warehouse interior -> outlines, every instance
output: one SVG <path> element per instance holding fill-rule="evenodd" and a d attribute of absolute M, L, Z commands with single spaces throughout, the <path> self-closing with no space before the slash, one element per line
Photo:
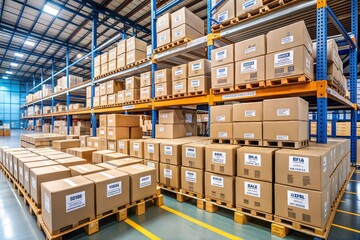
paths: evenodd
<path fill-rule="evenodd" d="M 224 239 L 360 239 L 360 207 L 359 203 L 360 125 L 358 85 L 360 75 L 358 30 L 360 5 L 358 0 L 41 0 L 0 0 L 0 224 L 0 239 Z"/>

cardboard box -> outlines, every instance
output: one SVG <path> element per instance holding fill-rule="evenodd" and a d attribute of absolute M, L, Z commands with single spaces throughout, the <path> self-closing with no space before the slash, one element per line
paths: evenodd
<path fill-rule="evenodd" d="M 144 144 L 143 140 L 131 140 L 130 143 L 130 156 L 138 158 L 144 158 Z"/>
<path fill-rule="evenodd" d="M 302 223 L 321 228 L 325 228 L 324 227 L 329 216 L 331 204 L 330 199 L 330 184 L 327 185 L 323 191 L 316 191 L 297 188 L 278 184 L 275 184 L 275 190 L 274 194 L 275 198 L 275 215 Z"/>
<path fill-rule="evenodd" d="M 151 90 L 151 86 L 146 86 L 148 87 L 144 87 L 140 88 L 140 100 L 144 100 L 151 99 L 151 94 L 152 94 Z"/>
<path fill-rule="evenodd" d="M 233 139 L 238 140 L 249 140 L 250 145 L 252 140 L 257 140 L 261 142 L 263 138 L 263 123 L 261 122 L 234 122 L 233 125 Z"/>
<path fill-rule="evenodd" d="M 211 74 L 211 61 L 210 61 L 206 59 L 200 59 L 188 63 L 188 77 L 203 76 L 203 75 L 208 76 Z"/>
<path fill-rule="evenodd" d="M 105 53 L 101 54 L 101 65 L 105 64 L 109 61 L 109 57 L 108 52 L 103 52 Z"/>
<path fill-rule="evenodd" d="M 168 83 L 163 83 L 155 84 L 155 97 L 165 96 L 172 95 L 172 83 L 170 82 L 166 82 Z"/>
<path fill-rule="evenodd" d="M 205 197 L 208 198 L 218 200 L 232 204 L 234 203 L 234 198 L 235 196 L 234 191 L 234 187 L 235 183 L 234 182 L 235 178 L 232 176 L 228 176 L 206 172 L 205 171 L 205 176 L 204 180 L 205 184 Z"/>
<path fill-rule="evenodd" d="M 304 46 L 308 52 L 312 53 L 313 47 L 311 38 L 307 29 L 304 21 L 299 21 L 299 22 L 280 28 L 271 31 L 266 35 L 267 41 L 267 52 L 268 54 L 287 49 L 294 48 L 300 46 Z"/>
<path fill-rule="evenodd" d="M 280 98 L 276 99 L 264 100 L 263 105 L 263 117 L 264 121 L 309 121 L 309 103 L 305 100 L 299 97 L 292 97 L 290 98 Z"/>
<path fill-rule="evenodd" d="M 107 139 L 112 140 L 125 139 L 129 139 L 130 137 L 130 128 L 128 127 L 108 127 L 107 130 Z"/>
<path fill-rule="evenodd" d="M 92 221 L 95 217 L 94 183 L 91 181 L 81 176 L 74 177 L 43 183 L 41 187 L 42 216 L 43 220 L 49 231 L 52 232 L 89 218 Z"/>
<path fill-rule="evenodd" d="M 175 42 L 181 40 L 185 38 L 188 38 L 192 40 L 199 38 L 205 35 L 203 34 L 205 33 L 201 33 L 197 30 L 186 24 L 183 24 L 175 28 L 173 28 L 171 32 L 172 42 Z"/>
<path fill-rule="evenodd" d="M 210 111 L 210 123 L 232 123 L 233 121 L 233 105 L 220 105 L 218 106 L 211 106 Z"/>
<path fill-rule="evenodd" d="M 183 64 L 181 65 L 180 65 L 172 67 L 172 81 L 180 80 L 185 79 L 187 78 L 188 74 L 188 64 Z"/>
<path fill-rule="evenodd" d="M 108 140 L 107 143 L 107 149 L 115 152 L 117 151 L 117 141 L 115 140 Z"/>
<path fill-rule="evenodd" d="M 98 149 L 99 148 L 99 144 L 100 138 L 96 137 L 88 137 L 87 140 L 87 147 Z"/>
<path fill-rule="evenodd" d="M 204 33 L 204 21 L 194 13 L 187 8 L 183 7 L 176 11 L 171 14 L 171 28 L 173 29 L 181 25 L 186 24 L 190 26 L 194 29 L 201 33 Z"/>
<path fill-rule="evenodd" d="M 126 102 L 130 102 L 135 100 L 139 100 L 140 98 L 140 89 L 128 89 L 130 90 L 125 90 L 124 93 L 125 97 L 124 95 L 124 101 Z"/>
<path fill-rule="evenodd" d="M 181 163 L 183 167 L 188 167 L 200 169 L 204 169 L 205 167 L 205 147 L 211 143 L 207 142 L 195 142 L 193 143 L 189 143 L 182 145 L 182 161 Z"/>
<path fill-rule="evenodd" d="M 306 75 L 309 79 L 314 79 L 314 60 L 310 54 L 304 46 L 301 46 L 290 49 L 284 50 L 280 52 L 271 53 L 266 56 L 266 79 L 269 80 L 277 78 L 287 77 L 301 75 Z"/>
<path fill-rule="evenodd" d="M 147 72 L 140 74 L 140 86 L 141 88 L 149 86 L 151 86 L 152 76 L 151 71 L 150 71 L 148 72 Z"/>
<path fill-rule="evenodd" d="M 70 166 L 69 168 L 71 171 L 71 176 L 76 176 L 90 174 L 99 172 L 104 171 L 104 169 L 98 166 L 96 166 L 92 164 L 84 164 L 82 165 Z"/>
<path fill-rule="evenodd" d="M 205 146 L 205 171 L 231 176 L 235 176 L 236 170 L 236 152 L 239 147 L 238 145 L 213 144 L 210 144 Z"/>
<path fill-rule="evenodd" d="M 131 64 L 146 58 L 146 48 L 144 53 L 144 51 L 136 50 L 128 51 L 126 54 L 126 65 Z"/>
<path fill-rule="evenodd" d="M 130 176 L 131 182 L 130 180 L 131 191 L 130 198 L 131 202 L 136 202 L 134 201 L 140 200 L 153 195 L 156 193 L 156 170 L 152 168 L 139 164 L 135 164 L 137 165 L 132 165 L 120 168 L 118 169 L 121 171 L 128 173 Z"/>
<path fill-rule="evenodd" d="M 161 83 L 165 83 L 173 81 L 172 80 L 172 70 L 170 69 L 160 69 L 162 70 L 158 70 L 153 74 L 155 74 L 154 79 L 155 84 Z"/>
<path fill-rule="evenodd" d="M 106 89 L 106 83 L 101 83 L 99 86 L 99 92 L 100 96 L 103 96 L 107 94 Z"/>
<path fill-rule="evenodd" d="M 58 163 L 66 167 L 74 166 L 79 165 L 86 164 L 88 160 L 77 157 L 74 157 L 72 158 L 60 159 L 54 160 Z"/>
<path fill-rule="evenodd" d="M 239 16 L 249 12 L 256 12 L 260 9 L 259 8 L 263 6 L 263 4 L 262 0 L 237 0 L 236 3 L 236 16 Z"/>
<path fill-rule="evenodd" d="M 339 51 L 338 46 L 335 40 L 333 39 L 328 39 L 327 42 L 327 59 L 328 63 L 334 63 L 338 69 L 342 72 L 343 72 L 343 65 L 341 59 L 340 57 L 339 59 Z M 316 46 L 317 44 L 315 41 L 313 44 L 313 50 L 312 55 L 315 60 L 317 56 Z"/>
<path fill-rule="evenodd" d="M 165 140 L 157 139 L 146 139 L 144 142 L 144 158 L 148 160 L 159 161 L 160 161 L 160 143 L 164 141 Z"/>
<path fill-rule="evenodd" d="M 106 139 L 107 137 L 107 128 L 105 127 L 99 127 L 98 130 L 99 128 L 99 132 L 98 137 L 101 139 Z"/>
<path fill-rule="evenodd" d="M 296 141 L 294 142 L 307 140 L 309 136 L 308 122 L 302 121 L 280 121 L 276 122 L 264 122 L 263 125 L 263 140 L 285 141 Z"/>
<path fill-rule="evenodd" d="M 109 161 L 106 162 L 106 163 L 117 167 L 118 168 L 126 166 L 128 166 L 136 164 L 142 164 L 143 162 L 143 160 L 138 158 L 134 158 L 124 157 L 126 158 L 117 159 Z"/>
<path fill-rule="evenodd" d="M 157 47 L 160 47 L 168 44 L 172 42 L 171 39 L 171 29 L 167 29 L 161 32 L 157 33 Z"/>
<path fill-rule="evenodd" d="M 230 44 L 225 46 L 212 50 L 211 55 L 211 67 L 214 68 L 216 67 L 225 65 L 230 64 L 234 62 L 234 45 L 232 44 Z"/>
<path fill-rule="evenodd" d="M 212 89 L 229 88 L 233 88 L 234 86 L 234 63 L 230 63 L 230 64 L 220 66 L 212 68 L 211 73 L 211 85 Z"/>
<path fill-rule="evenodd" d="M 101 75 L 101 66 L 95 66 L 94 69 L 94 77 L 97 77 Z"/>
<path fill-rule="evenodd" d="M 125 67 L 128 63 L 126 62 L 127 56 L 126 58 L 126 53 L 125 53 L 118 55 L 117 60 L 117 67 L 118 69 L 121 68 Z"/>
<path fill-rule="evenodd" d="M 195 124 L 156 124 L 156 130 L 155 128 L 156 134 L 156 138 L 168 139 L 172 139 L 184 137 L 195 136 L 197 135 L 197 131 L 196 126 Z"/>
<path fill-rule="evenodd" d="M 126 53 L 127 49 L 126 51 L 126 39 L 122 40 L 120 40 L 117 44 L 117 54 L 118 56 L 122 54 Z"/>
<path fill-rule="evenodd" d="M 181 80 L 173 81 L 172 86 L 172 92 L 173 96 L 175 94 L 186 94 L 187 92 L 187 79 L 183 79 Z"/>
<path fill-rule="evenodd" d="M 169 109 L 165 109 L 163 110 L 159 110 L 159 124 L 166 124 L 185 123 L 196 123 L 196 113 L 195 111 L 187 110 Z"/>
<path fill-rule="evenodd" d="M 108 72 L 111 72 L 116 70 L 117 68 L 117 59 L 113 60 L 108 62 Z"/>
<path fill-rule="evenodd" d="M 101 64 L 101 56 L 99 55 L 95 57 L 94 60 L 94 67 L 100 66 Z"/>
<path fill-rule="evenodd" d="M 108 162 L 103 162 L 105 163 L 99 163 L 94 165 L 105 169 L 104 171 L 107 170 L 112 170 L 117 168 L 118 167 L 108 164 Z"/>
<path fill-rule="evenodd" d="M 134 36 L 135 37 L 131 37 L 126 40 L 126 48 L 127 54 L 131 51 L 136 50 L 141 51 L 145 53 L 146 53 L 147 43 L 144 41 L 139 39 Z"/>
<path fill-rule="evenodd" d="M 141 139 L 142 137 L 142 128 L 140 127 L 130 127 L 130 139 Z"/>
<path fill-rule="evenodd" d="M 265 74 L 266 69 L 265 66 L 265 56 L 260 56 L 258 57 L 241 61 L 235 63 L 235 85 L 242 85 L 250 82 L 254 82 L 263 81 L 266 79 Z"/>
<path fill-rule="evenodd" d="M 236 177 L 236 183 L 235 187 L 236 197 L 236 207 L 242 207 L 259 211 L 272 214 L 273 212 L 273 184 L 270 182 L 266 182 L 253 180 L 240 177 Z"/>
<path fill-rule="evenodd" d="M 116 95 L 116 103 L 124 103 L 125 101 L 124 95 L 124 91 L 119 91 Z"/>
<path fill-rule="evenodd" d="M 220 139 L 229 140 L 233 138 L 233 124 L 231 123 L 214 123 L 212 124 L 211 125 L 210 138 L 213 139 Z"/>
<path fill-rule="evenodd" d="M 187 80 L 188 93 L 201 92 L 208 92 L 210 88 L 211 82 L 211 78 L 206 76 L 195 76 L 197 77 L 192 77 Z"/>
<path fill-rule="evenodd" d="M 101 67 L 101 75 L 107 74 L 109 72 L 108 69 L 108 63 L 104 63 L 106 64 L 102 64 Z"/>
<path fill-rule="evenodd" d="M 115 152 L 117 153 L 112 153 L 104 154 L 103 157 L 103 162 L 106 162 L 114 160 L 127 158 L 130 157 L 126 154 Z"/>
<path fill-rule="evenodd" d="M 191 140 L 185 140 L 179 139 L 181 140 L 162 142 L 160 144 L 160 162 L 168 164 L 177 165 L 181 165 L 182 155 L 182 145 L 187 143 Z"/>
<path fill-rule="evenodd" d="M 200 169 L 190 168 L 182 166 L 181 169 L 181 189 L 187 191 L 192 192 L 190 193 L 204 194 L 204 171 Z"/>
<path fill-rule="evenodd" d="M 215 20 L 220 23 L 231 19 L 235 17 L 236 10 L 235 5 L 235 0 L 228 0 L 222 2 L 213 13 L 213 15 L 212 15 Z M 219 2 L 221 0 L 213 0 L 212 2 L 212 6 L 213 6 Z"/>
<path fill-rule="evenodd" d="M 278 149 L 276 148 L 254 147 L 242 147 L 237 149 L 237 176 L 244 177 L 250 179 L 259 180 L 269 182 L 273 182 L 274 178 L 273 169 L 274 171 L 275 166 L 274 164 L 275 154 Z"/>
<path fill-rule="evenodd" d="M 160 176 L 159 181 L 160 179 L 160 184 L 162 184 L 168 187 L 172 187 L 178 189 L 180 189 L 181 183 L 181 166 L 179 166 L 168 164 L 160 163 L 160 171 L 159 169 Z"/>
<path fill-rule="evenodd" d="M 51 166 L 35 168 L 30 169 L 30 191 L 31 197 L 32 197 L 39 208 L 41 207 L 41 185 L 42 183 L 70 177 L 70 170 L 66 167 L 59 165 L 55 165 Z"/>
<path fill-rule="evenodd" d="M 233 115 L 232 120 L 235 122 L 251 122 L 249 121 L 259 122 L 263 121 L 263 103 L 261 102 L 252 102 L 250 103 L 246 103 L 234 104 L 233 107 Z"/>
<path fill-rule="evenodd" d="M 170 13 L 166 13 L 157 18 L 156 25 L 156 32 L 159 33 L 167 29 L 171 28 L 171 15 Z"/>
<path fill-rule="evenodd" d="M 108 95 L 108 105 L 111 105 L 116 103 L 116 94 L 112 94 Z"/>
<path fill-rule="evenodd" d="M 110 127 L 135 127 L 139 126 L 140 120 L 139 116 L 134 115 L 116 114 L 108 114 L 107 117 L 107 126 Z"/>
<path fill-rule="evenodd" d="M 60 140 L 52 141 L 52 147 L 59 150 L 69 148 L 76 147 L 80 147 L 80 140 L 74 139 L 69 139 L 65 140 Z"/>
<path fill-rule="evenodd" d="M 98 173 L 91 174 L 84 176 L 88 179 L 95 183 L 95 211 L 96 215 L 100 215 L 107 212 L 122 206 L 124 206 L 130 203 L 130 178 L 128 174 L 117 170 L 109 170 Z"/>
<path fill-rule="evenodd" d="M 129 140 L 117 140 L 117 152 L 122 153 L 128 155 L 129 155 Z"/>
<path fill-rule="evenodd" d="M 23 163 L 23 170 L 24 174 L 23 183 L 25 191 L 29 194 L 30 194 L 31 180 L 30 176 L 30 172 L 32 168 L 38 168 L 55 165 L 58 165 L 58 163 L 54 161 L 50 160 L 46 160 L 48 161 L 43 161 L 29 162 Z"/>
<path fill-rule="evenodd" d="M 105 138 L 103 138 L 99 140 L 99 148 L 96 150 L 107 150 L 107 139 Z"/>
<path fill-rule="evenodd" d="M 122 83 L 115 80 L 111 80 L 107 82 L 106 83 L 106 94 L 114 94 L 118 92 L 119 91 L 123 90 L 123 85 Z"/>
<path fill-rule="evenodd" d="M 109 56 L 109 61 L 116 60 L 117 56 L 117 46 L 116 46 L 112 48 L 111 48 L 108 53 L 110 54 L 108 54 Z"/>
<path fill-rule="evenodd" d="M 103 161 L 103 155 L 105 154 L 114 153 L 114 151 L 110 150 L 99 150 L 101 151 L 96 151 L 92 153 L 92 162 L 93 164 L 102 163 Z"/>
<path fill-rule="evenodd" d="M 156 170 L 156 182 L 158 183 L 160 182 L 159 178 L 160 164 L 158 161 L 146 160 L 144 160 L 144 165 L 145 165 Z"/>
<path fill-rule="evenodd" d="M 103 95 L 105 96 L 101 96 L 100 99 L 100 106 L 103 106 L 108 105 L 107 96 L 108 95 Z"/>
<path fill-rule="evenodd" d="M 100 105 L 100 98 L 98 95 L 96 98 L 96 95 L 93 99 L 93 106 L 95 107 L 99 107 Z"/>
<path fill-rule="evenodd" d="M 14 159 L 13 168 L 15 178 L 17 179 L 22 186 L 24 186 L 24 165 L 25 163 L 41 161 L 46 161 L 49 159 L 47 158 L 42 156 L 34 157 L 22 157 L 23 155 L 22 156 L 18 156 L 17 159 Z M 9 160 L 4 160 L 10 162 L 12 162 Z M 7 169 L 11 168 L 10 167 L 9 165 Z M 18 170 L 15 170 L 16 169 Z"/>

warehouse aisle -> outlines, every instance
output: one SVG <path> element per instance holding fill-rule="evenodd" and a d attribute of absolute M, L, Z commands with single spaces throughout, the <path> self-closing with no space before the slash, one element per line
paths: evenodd
<path fill-rule="evenodd" d="M 145 215 L 137 216 L 132 213 L 127 220 L 119 223 L 113 218 L 109 218 L 100 222 L 100 231 L 92 236 L 87 236 L 81 229 L 66 238 L 71 240 L 86 239 L 173 239 L 238 239 L 265 239 L 278 240 L 282 239 L 270 234 L 270 224 L 255 220 L 243 225 L 234 223 L 233 218 L 233 212 L 222 209 L 214 214 L 196 208 L 196 205 L 190 202 L 182 203 L 177 202 L 174 196 L 170 194 L 166 194 L 164 198 L 165 205 L 160 208 L 156 207 L 149 207 Z M 0 174 L 0 239 L 45 239 L 44 234 L 38 230 L 35 218 L 28 213 L 28 209 L 20 198 L 5 178 L 3 174 Z M 340 205 L 332 227 L 329 239 L 360 239 L 360 206 L 359 201 L 360 197 L 360 171 L 356 171 L 347 187 L 347 191 L 344 195 L 343 200 Z M 9 145 L 12 147 L 19 147 L 19 137 L 20 131 L 12 131 L 13 136 L 6 138 L 0 138 L 0 145 Z M 311 239 L 310 237 L 293 231 L 286 239 Z"/>

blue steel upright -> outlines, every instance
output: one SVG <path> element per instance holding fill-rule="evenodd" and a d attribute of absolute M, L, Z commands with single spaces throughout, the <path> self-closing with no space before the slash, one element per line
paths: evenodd
<path fill-rule="evenodd" d="M 54 76 L 55 66 L 54 59 L 52 56 L 52 60 L 51 75 L 52 92 L 53 93 L 54 93 L 55 81 Z M 54 113 L 55 101 L 54 97 L 51 97 L 51 112 Z M 55 131 L 54 130 L 54 123 L 55 119 L 53 115 L 51 118 L 51 126 L 52 124 L 51 129 L 52 127 L 51 132 Z"/>
<path fill-rule="evenodd" d="M 94 77 L 94 60 L 98 52 L 94 51 L 97 47 L 97 36 L 98 16 L 98 12 L 94 11 L 93 10 L 92 30 L 92 45 L 91 64 L 91 109 L 93 109 L 94 105 L 95 90 Z M 97 126 L 96 117 L 95 113 L 91 113 L 91 120 L 92 132 L 92 136 L 96 137 L 96 130 Z"/>
<path fill-rule="evenodd" d="M 70 81 L 69 70 L 69 48 L 70 47 L 66 46 L 66 86 L 68 90 L 70 86 L 70 84 L 69 79 Z M 67 114 L 66 116 L 67 124 L 67 134 L 70 135 L 70 128 L 72 125 L 72 118 L 71 116 Z M 66 110 L 69 110 L 70 102 L 70 92 L 67 91 L 66 94 Z"/>
<path fill-rule="evenodd" d="M 152 55 L 157 47 L 156 25 L 157 16 L 156 7 L 156 0 L 151 0 L 151 30 L 152 50 Z M 157 69 L 157 63 L 152 62 L 151 67 L 151 96 L 153 100 L 155 97 L 155 72 Z M 155 131 L 157 120 L 157 110 L 153 109 L 152 110 L 152 138 L 155 138 Z"/>

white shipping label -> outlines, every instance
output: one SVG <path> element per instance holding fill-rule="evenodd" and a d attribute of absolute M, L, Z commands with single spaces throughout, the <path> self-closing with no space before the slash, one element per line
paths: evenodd
<path fill-rule="evenodd" d="M 125 149 L 125 143 L 123 142 L 118 142 L 118 148 L 121 149 Z"/>
<path fill-rule="evenodd" d="M 28 182 L 29 180 L 29 174 L 26 170 L 25 175 L 25 181 Z"/>
<path fill-rule="evenodd" d="M 131 91 L 127 91 L 125 94 L 126 97 L 130 97 L 132 94 L 132 92 Z"/>
<path fill-rule="evenodd" d="M 133 150 L 135 151 L 139 151 L 140 145 L 139 143 L 133 143 Z"/>
<path fill-rule="evenodd" d="M 160 127 L 159 130 L 159 132 L 164 132 L 164 127 Z"/>
<path fill-rule="evenodd" d="M 141 89 L 141 94 L 143 94 L 144 95 L 149 93 L 149 89 L 148 88 L 145 88 Z"/>
<path fill-rule="evenodd" d="M 174 21 L 175 23 L 181 21 L 182 17 L 181 19 L 181 15 L 179 15 L 175 17 Z"/>
<path fill-rule="evenodd" d="M 306 60 L 306 69 L 310 70 L 311 68 L 311 63 L 309 59 L 307 57 Z"/>
<path fill-rule="evenodd" d="M 50 202 L 49 197 L 45 192 L 44 195 L 45 205 L 44 203 L 45 207 L 45 208 L 48 213 L 50 213 Z"/>
<path fill-rule="evenodd" d="M 326 172 L 327 168 L 327 158 L 325 155 L 323 158 L 323 172 Z"/>
<path fill-rule="evenodd" d="M 296 207 L 299 208 L 309 210 L 309 199 L 308 194 L 291 191 L 288 190 L 287 193 L 287 200 L 288 206 Z"/>
<path fill-rule="evenodd" d="M 160 38 L 160 42 L 163 41 L 167 40 L 166 39 L 166 35 L 161 35 Z"/>
<path fill-rule="evenodd" d="M 216 69 L 216 78 L 224 78 L 228 76 L 228 72 L 227 74 L 228 70 L 226 66 L 225 68 L 220 68 Z"/>
<path fill-rule="evenodd" d="M 86 206 L 85 191 L 81 191 L 83 192 L 78 192 L 73 194 L 67 195 L 66 196 L 66 212 L 70 212 L 84 207 Z"/>
<path fill-rule="evenodd" d="M 261 155 L 257 154 L 253 154 L 245 153 L 244 156 L 244 164 L 247 165 L 251 166 L 260 167 L 261 165 Z"/>
<path fill-rule="evenodd" d="M 182 82 L 178 82 L 180 83 L 176 83 L 175 86 L 175 90 L 182 90 L 184 87 Z"/>
<path fill-rule="evenodd" d="M 160 85 L 162 86 L 157 86 L 156 88 L 156 92 L 163 92 L 164 90 L 164 86 Z"/>
<path fill-rule="evenodd" d="M 255 137 L 254 133 L 244 133 L 244 138 L 249 139 L 254 139 Z"/>
<path fill-rule="evenodd" d="M 164 72 L 160 71 L 162 72 L 158 72 L 156 75 L 157 78 L 163 78 L 164 76 Z"/>
<path fill-rule="evenodd" d="M 222 152 L 214 151 L 212 153 L 212 162 L 222 164 L 226 164 L 226 152 Z"/>
<path fill-rule="evenodd" d="M 150 153 L 154 153 L 154 144 L 148 144 L 147 147 L 147 152 Z"/>
<path fill-rule="evenodd" d="M 23 168 L 19 166 L 19 173 L 22 177 L 23 175 Z"/>
<path fill-rule="evenodd" d="M 167 178 L 172 179 L 172 170 L 168 169 L 164 169 L 164 177 Z"/>
<path fill-rule="evenodd" d="M 172 146 L 164 146 L 164 155 L 170 155 L 171 156 L 173 151 L 171 150 L 173 150 Z"/>
<path fill-rule="evenodd" d="M 248 0 L 250 1 L 246 1 L 246 2 L 242 4 L 242 9 L 245 10 L 255 5 L 256 1 L 257 0 Z"/>
<path fill-rule="evenodd" d="M 192 123 L 193 121 L 193 114 L 189 113 L 186 113 L 185 116 L 185 123 Z"/>
<path fill-rule="evenodd" d="M 220 60 L 226 59 L 227 55 L 227 50 L 221 50 L 223 51 L 219 51 L 215 53 L 215 60 L 219 61 Z"/>
<path fill-rule="evenodd" d="M 294 63 L 294 53 L 292 49 L 291 51 L 279 53 L 274 55 L 274 67 L 280 67 L 289 65 L 293 65 Z"/>
<path fill-rule="evenodd" d="M 189 171 L 185 171 L 185 180 L 188 182 L 196 183 L 196 172 Z"/>
<path fill-rule="evenodd" d="M 149 175 L 147 176 L 141 177 L 140 180 L 140 188 L 143 188 L 151 185 L 151 175 Z"/>
<path fill-rule="evenodd" d="M 309 158 L 305 157 L 295 156 L 289 156 L 289 171 L 298 172 L 309 173 Z"/>
<path fill-rule="evenodd" d="M 147 166 L 151 168 L 155 168 L 155 163 L 151 162 L 149 162 L 148 161 Z"/>
<path fill-rule="evenodd" d="M 94 142 L 94 146 L 97 147 L 98 147 L 98 142 Z M 113 132 L 109 132 L 109 135 L 113 135 Z"/>
<path fill-rule="evenodd" d="M 219 132 L 218 135 L 219 138 L 228 138 L 228 133 L 226 132 Z"/>
<path fill-rule="evenodd" d="M 163 113 L 162 115 L 161 113 L 161 117 L 165 119 L 169 118 L 168 117 L 168 114 L 167 113 Z"/>
<path fill-rule="evenodd" d="M 290 36 L 283 37 L 281 40 L 281 44 L 288 44 L 293 42 L 294 40 L 294 36 L 292 35 L 288 35 Z"/>
<path fill-rule="evenodd" d="M 164 25 L 166 21 L 164 20 L 166 19 L 160 19 L 160 21 L 158 23 L 159 27 L 160 26 Z"/>
<path fill-rule="evenodd" d="M 256 72 L 257 70 L 257 60 L 251 60 L 253 61 L 242 62 L 241 65 L 241 74 Z"/>
<path fill-rule="evenodd" d="M 192 80 L 191 83 L 191 87 L 199 87 L 200 85 L 200 80 L 198 79 L 194 79 L 196 80 Z"/>
<path fill-rule="evenodd" d="M 112 196 L 120 195 L 122 192 L 122 183 L 120 180 L 119 182 L 115 182 L 113 183 L 107 184 L 107 198 L 114 197 Z"/>
<path fill-rule="evenodd" d="M 193 71 L 201 69 L 201 63 L 195 63 L 191 65 L 191 70 Z"/>
<path fill-rule="evenodd" d="M 245 55 L 246 54 L 249 54 L 256 51 L 256 45 L 251 45 L 253 46 L 250 46 L 244 50 Z"/>
<path fill-rule="evenodd" d="M 224 181 L 223 177 L 215 176 L 212 175 L 211 178 L 211 185 L 214 186 L 224 188 Z"/>
<path fill-rule="evenodd" d="M 288 108 L 284 108 L 286 109 L 277 109 L 277 116 L 290 116 L 290 109 Z"/>
<path fill-rule="evenodd" d="M 276 140 L 283 141 L 289 140 L 289 136 L 287 135 L 276 135 Z"/>
<path fill-rule="evenodd" d="M 256 117 L 256 110 L 245 110 L 244 115 L 246 117 Z"/>
<path fill-rule="evenodd" d="M 181 67 L 180 69 L 176 69 L 175 72 L 175 76 L 177 76 L 183 74 L 183 70 Z"/>
<path fill-rule="evenodd" d="M 186 132 L 186 136 L 192 136 L 194 134 L 191 132 Z"/>
<path fill-rule="evenodd" d="M 186 157 L 191 158 L 196 158 L 196 148 L 186 147 Z"/>
<path fill-rule="evenodd" d="M 102 129 L 100 132 L 101 135 L 104 135 L 105 133 L 104 129 L 103 131 Z"/>
<path fill-rule="evenodd" d="M 109 150 L 114 150 L 115 149 L 115 145 L 113 143 L 109 143 Z"/>
<path fill-rule="evenodd" d="M 228 11 L 224 11 L 224 12 L 218 14 L 218 22 L 221 23 L 221 22 L 226 20 L 229 19 L 229 13 Z"/>
<path fill-rule="evenodd" d="M 246 182 L 245 180 L 244 185 L 244 194 L 247 195 L 260 198 L 261 196 L 261 188 L 260 184 L 251 182 Z"/>
<path fill-rule="evenodd" d="M 226 119 L 224 115 L 220 116 L 217 116 L 216 119 L 217 122 L 225 122 Z"/>
<path fill-rule="evenodd" d="M 32 177 L 31 178 L 31 184 L 32 186 L 36 191 L 37 187 L 37 182 L 36 178 Z"/>
<path fill-rule="evenodd" d="M 182 30 L 179 30 L 175 32 L 175 37 L 178 37 L 182 35 Z"/>

